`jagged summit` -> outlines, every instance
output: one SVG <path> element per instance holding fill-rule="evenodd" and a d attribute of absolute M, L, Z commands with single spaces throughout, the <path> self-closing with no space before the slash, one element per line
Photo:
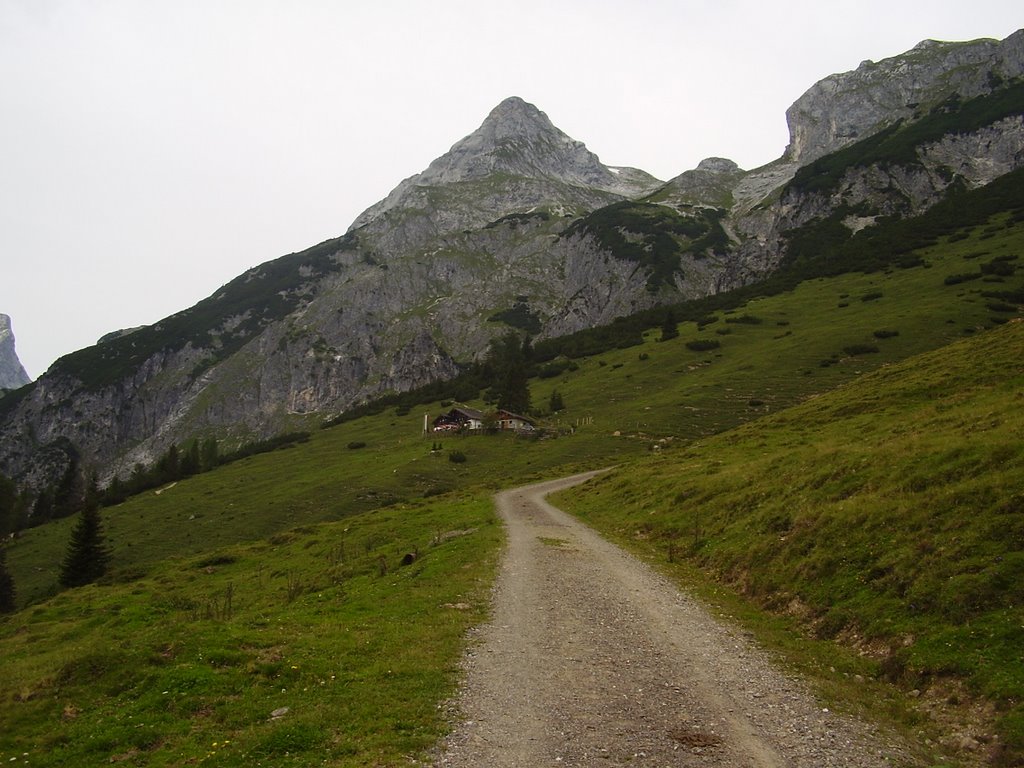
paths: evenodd
<path fill-rule="evenodd" d="M 28 384 L 31 380 L 21 363 L 15 351 L 15 340 L 12 330 L 11 318 L 5 314 L 0 314 L 0 389 L 14 389 Z"/>
<path fill-rule="evenodd" d="M 611 168 L 601 163 L 600 159 L 581 142 L 570 137 L 555 126 L 543 111 L 520 97 L 514 96 L 505 99 L 492 109 L 479 128 L 453 145 L 448 152 L 434 160 L 424 171 L 403 181 L 384 199 L 359 216 L 349 229 L 362 227 L 388 211 L 416 202 L 416 207 L 423 208 L 417 189 L 485 180 L 497 173 L 529 181 L 575 186 L 626 197 L 642 194 L 656 188 L 660 182 L 644 172 L 629 168 Z"/>
<path fill-rule="evenodd" d="M 532 104 L 517 96 L 511 96 L 499 103 L 490 113 L 473 136 L 489 137 L 494 142 L 507 138 L 533 138 L 554 133 L 562 134 L 551 122 L 547 115 Z"/>
<path fill-rule="evenodd" d="M 493 109 L 478 129 L 452 146 L 448 153 L 436 159 L 416 180 L 421 184 L 451 183 L 482 177 L 498 171 L 529 177 L 551 177 L 592 186 L 614 184 L 614 176 L 582 142 L 574 140 L 552 124 L 545 113 L 519 97 L 509 97 Z"/>

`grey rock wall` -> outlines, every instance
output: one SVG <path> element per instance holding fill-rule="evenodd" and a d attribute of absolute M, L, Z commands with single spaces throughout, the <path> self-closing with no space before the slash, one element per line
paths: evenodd
<path fill-rule="evenodd" d="M 0 389 L 16 389 L 29 383 L 31 380 L 17 356 L 15 345 L 15 338 L 13 333 L 11 319 L 8 315 L 0 314 Z"/>

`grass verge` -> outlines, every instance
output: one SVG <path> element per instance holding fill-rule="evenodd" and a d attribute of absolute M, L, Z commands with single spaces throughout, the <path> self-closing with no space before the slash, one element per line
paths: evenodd
<path fill-rule="evenodd" d="M 431 747 L 446 728 L 437 703 L 452 695 L 465 631 L 485 616 L 500 534 L 489 493 L 475 497 L 399 506 L 370 515 L 278 533 L 263 541 L 223 548 L 199 557 L 169 558 L 137 582 L 71 590 L 0 622 L 0 653 L 5 671 L 0 681 L 0 758 L 4 763 L 49 766 L 117 764 L 155 766 L 397 765 Z"/>
<path fill-rule="evenodd" d="M 935 759 L 956 753 L 983 753 L 998 764 L 1013 765 L 1024 756 L 1024 454 L 1023 372 L 1024 324 L 1018 321 L 986 334 L 863 376 L 858 383 L 737 429 L 621 469 L 558 496 L 558 502 L 604 532 L 651 556 L 679 558 L 779 616 L 787 616 L 813 638 L 856 651 L 858 662 L 847 672 L 896 684 L 953 731 L 944 734 Z"/>

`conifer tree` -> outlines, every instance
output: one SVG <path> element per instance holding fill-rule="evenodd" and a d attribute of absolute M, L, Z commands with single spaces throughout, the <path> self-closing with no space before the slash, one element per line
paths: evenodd
<path fill-rule="evenodd" d="M 6 566 L 6 551 L 4 547 L 0 546 L 0 614 L 14 612 L 16 605 L 16 595 L 13 580 Z"/>
<path fill-rule="evenodd" d="M 530 407 L 530 397 L 528 379 L 529 375 L 527 353 L 532 354 L 530 342 L 521 343 L 517 334 L 510 332 L 492 342 L 486 362 L 493 375 L 492 391 L 496 397 L 498 408 L 518 413 L 526 413 Z"/>
<path fill-rule="evenodd" d="M 16 485 L 11 480 L 0 474 L 0 537 L 16 531 L 16 513 L 18 497 Z"/>
<path fill-rule="evenodd" d="M 661 336 L 660 341 L 665 341 L 679 336 L 678 325 L 673 312 L 670 308 L 666 313 L 661 328 Z"/>
<path fill-rule="evenodd" d="M 553 413 L 561 412 L 565 407 L 563 398 L 560 392 L 557 389 L 552 391 L 549 401 L 549 410 Z"/>
<path fill-rule="evenodd" d="M 68 587 L 80 586 L 93 582 L 105 573 L 111 556 L 104 542 L 102 523 L 96 498 L 91 493 L 72 531 L 67 550 L 61 568 L 59 579 L 61 585 Z"/>
<path fill-rule="evenodd" d="M 217 467 L 219 463 L 218 445 L 216 439 L 212 438 L 207 438 L 202 444 L 201 449 L 200 464 L 202 472 L 207 472 Z"/>

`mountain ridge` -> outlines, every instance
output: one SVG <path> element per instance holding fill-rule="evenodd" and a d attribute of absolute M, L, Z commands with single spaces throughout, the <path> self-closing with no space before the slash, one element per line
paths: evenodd
<path fill-rule="evenodd" d="M 149 464 L 171 444 L 212 433 L 240 443 L 300 426 L 310 418 L 331 416 L 389 391 L 404 391 L 452 376 L 510 327 L 509 317 L 531 317 L 543 339 L 613 322 L 617 317 L 750 284 L 770 275 L 783 262 L 796 234 L 822 230 L 839 239 L 887 217 L 916 214 L 954 189 L 983 183 L 1024 163 L 1024 121 L 1013 101 L 997 120 L 939 135 L 935 147 L 896 162 L 857 164 L 866 156 L 848 134 L 829 128 L 790 155 L 748 173 L 726 159 L 709 159 L 665 184 L 640 171 L 605 167 L 583 144 L 565 135 L 536 107 L 514 96 L 497 105 L 478 128 L 355 220 L 346 235 L 249 270 L 199 304 L 145 329 L 60 359 L 32 390 L 0 402 L 0 471 L 24 479 L 53 473 L 36 466 L 47 445 L 69 440 L 101 475 L 126 474 L 137 463 Z M 917 119 L 937 123 L 981 97 L 1011 92 L 1008 78 L 1024 75 L 1024 33 L 996 42 L 919 47 L 911 76 L 928 72 L 934 108 Z M 798 102 L 815 108 L 792 111 L 792 135 L 811 136 L 798 122 L 847 103 L 846 97 L 829 97 L 829 88 L 811 88 Z M 823 191 L 794 183 L 799 171 L 826 160 L 838 169 L 839 185 Z M 983 57 L 944 79 L 944 62 L 959 48 L 1000 52 L 987 70 Z M 885 90 L 894 87 L 872 67 L 867 82 Z M 897 120 L 883 129 L 898 137 L 914 134 Z M 837 150 L 801 164 L 824 144 Z M 859 152 L 848 165 L 839 167 L 837 159 Z M 874 126 L 870 114 L 857 125 Z"/>

